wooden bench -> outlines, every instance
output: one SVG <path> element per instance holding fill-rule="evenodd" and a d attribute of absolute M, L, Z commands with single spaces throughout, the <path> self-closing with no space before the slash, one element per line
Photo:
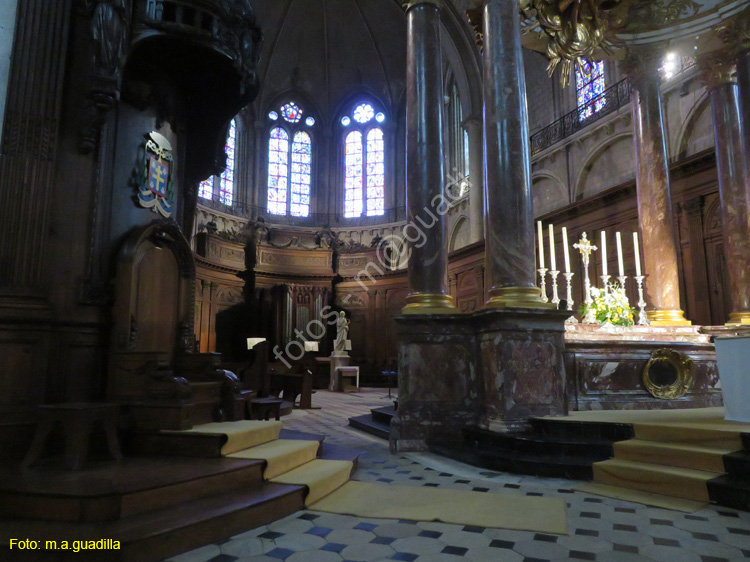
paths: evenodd
<path fill-rule="evenodd" d="M 65 466 L 71 470 L 79 470 L 84 464 L 87 458 L 90 438 L 95 423 L 101 423 L 106 434 L 109 452 L 118 461 L 122 460 L 122 455 L 117 434 L 117 424 L 119 413 L 119 405 L 112 403 L 63 403 L 59 404 L 43 405 L 39 407 L 39 419 L 34 439 L 30 448 L 22 463 L 23 468 L 29 467 L 39 458 L 44 450 L 47 439 L 57 423 L 62 424 L 65 441 Z"/>
<path fill-rule="evenodd" d="M 297 374 L 287 373 L 282 374 L 278 373 L 272 373 L 270 377 L 271 381 L 271 394 L 277 397 L 283 393 L 284 400 L 294 404 L 298 395 L 299 397 L 299 408 L 304 409 L 311 409 L 312 383 L 312 373 Z"/>

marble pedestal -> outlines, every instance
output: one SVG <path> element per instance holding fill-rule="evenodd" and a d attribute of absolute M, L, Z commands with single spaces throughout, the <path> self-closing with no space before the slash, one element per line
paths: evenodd
<path fill-rule="evenodd" d="M 339 367 L 349 366 L 351 358 L 347 351 L 333 351 L 330 357 L 330 375 L 328 389 L 330 391 L 337 391 L 336 376 L 336 369 Z"/>
<path fill-rule="evenodd" d="M 526 428 L 530 416 L 565 415 L 565 377 L 563 355 L 564 322 L 570 314 L 565 311 L 555 311 L 507 308 L 481 311 L 473 314 L 413 315 L 396 317 L 399 342 L 399 406 L 391 425 L 390 449 L 395 452 L 427 450 L 428 443 L 442 444 L 457 443 L 462 440 L 461 431 L 466 426 L 481 426 L 500 431 L 518 431 Z"/>

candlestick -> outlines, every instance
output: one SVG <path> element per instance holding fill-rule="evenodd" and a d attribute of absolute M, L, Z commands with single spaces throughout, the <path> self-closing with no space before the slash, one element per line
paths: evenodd
<path fill-rule="evenodd" d="M 639 302 L 637 304 L 639 308 L 638 320 L 637 325 L 650 325 L 650 322 L 647 317 L 645 310 L 646 303 L 643 297 L 643 282 L 645 277 L 639 274 L 635 277 L 638 287 Z"/>
<path fill-rule="evenodd" d="M 560 272 L 555 270 L 550 270 L 549 273 L 552 280 L 553 296 L 550 302 L 556 305 L 556 307 L 560 304 L 560 299 L 558 295 L 558 287 L 557 278 Z"/>
<path fill-rule="evenodd" d="M 616 233 L 616 241 L 618 257 L 618 271 L 619 277 L 624 277 L 624 269 L 623 254 L 621 238 L 621 234 L 618 230 Z"/>
<path fill-rule="evenodd" d="M 609 280 L 611 276 L 609 275 L 601 275 L 600 277 L 602 281 L 603 287 L 603 291 L 606 295 L 609 291 Z"/>
<path fill-rule="evenodd" d="M 567 231 L 567 227 L 562 227 L 563 247 L 564 252 L 565 268 L 565 272 L 568 273 L 570 272 L 570 262 L 568 240 Z"/>
<path fill-rule="evenodd" d="M 596 323 L 595 313 L 593 307 L 590 305 L 594 302 L 591 298 L 591 288 L 589 276 L 589 271 L 590 255 L 592 251 L 596 251 L 597 247 L 592 245 L 588 239 L 586 233 L 584 232 L 580 241 L 572 247 L 579 250 L 581 254 L 584 267 L 584 271 L 585 277 L 584 281 L 585 291 L 585 298 L 584 302 L 586 306 L 587 312 L 582 322 L 590 324 Z"/>
<path fill-rule="evenodd" d="M 537 224 L 538 236 L 539 248 L 538 252 L 539 258 L 539 265 L 538 263 L 540 269 L 545 267 L 544 258 L 544 250 L 543 237 L 542 222 L 538 220 Z"/>
<path fill-rule="evenodd" d="M 617 277 L 617 278 L 622 288 L 625 289 L 625 285 L 627 277 L 628 276 L 621 275 Z"/>
<path fill-rule="evenodd" d="M 548 227 L 549 236 L 550 252 L 550 258 L 551 270 L 556 270 L 556 257 L 554 241 L 554 228 L 551 223 Z"/>
<path fill-rule="evenodd" d="M 606 232 L 601 230 L 601 249 L 602 271 L 602 276 L 607 275 L 608 271 L 607 262 L 606 239 Z"/>
<path fill-rule="evenodd" d="M 547 298 L 546 291 L 546 281 L 545 277 L 548 270 L 545 268 L 540 268 L 537 270 L 540 276 L 541 282 L 540 288 L 541 294 L 541 300 L 546 303 L 549 299 Z"/>
<path fill-rule="evenodd" d="M 574 274 L 570 272 L 566 272 L 563 274 L 566 280 L 566 284 L 567 288 L 566 292 L 567 298 L 567 311 L 573 311 L 573 306 L 574 304 L 572 292 L 572 278 Z M 578 324 L 578 320 L 576 319 L 575 315 L 571 315 L 566 321 L 566 323 Z"/>
<path fill-rule="evenodd" d="M 636 270 L 636 276 L 642 276 L 641 267 L 639 253 L 638 234 L 639 233 L 635 232 L 633 234 L 635 260 Z"/>

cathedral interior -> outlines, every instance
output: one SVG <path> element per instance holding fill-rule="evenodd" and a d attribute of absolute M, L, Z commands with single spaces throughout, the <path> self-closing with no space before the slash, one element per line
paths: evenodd
<path fill-rule="evenodd" d="M 245 561 L 446 560 L 550 562 L 556 560 L 723 562 L 750 558 L 750 413 L 745 369 L 750 357 L 750 1 L 737 0 L 3 0 L 0 10 L 0 544 L 1 560 Z M 468 509 L 477 496 L 500 503 Z"/>

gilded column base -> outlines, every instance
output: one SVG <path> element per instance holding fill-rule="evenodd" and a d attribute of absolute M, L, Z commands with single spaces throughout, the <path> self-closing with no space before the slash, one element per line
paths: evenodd
<path fill-rule="evenodd" d="M 725 324 L 728 326 L 739 325 L 750 325 L 750 311 L 742 311 L 740 312 L 734 312 L 730 313 L 729 321 Z"/>
<path fill-rule="evenodd" d="M 522 308 L 545 309 L 556 309 L 557 305 L 550 302 L 546 302 L 542 301 L 540 289 L 535 287 L 501 287 L 489 291 L 489 299 L 485 304 L 485 308 Z"/>
<path fill-rule="evenodd" d="M 685 326 L 692 325 L 692 321 L 685 319 L 683 310 L 654 310 L 652 311 L 647 311 L 647 316 L 652 326 L 668 326 L 681 325 Z"/>
<path fill-rule="evenodd" d="M 406 305 L 402 310 L 402 314 L 456 314 L 457 310 L 450 295 L 440 294 L 417 293 L 406 296 Z"/>

